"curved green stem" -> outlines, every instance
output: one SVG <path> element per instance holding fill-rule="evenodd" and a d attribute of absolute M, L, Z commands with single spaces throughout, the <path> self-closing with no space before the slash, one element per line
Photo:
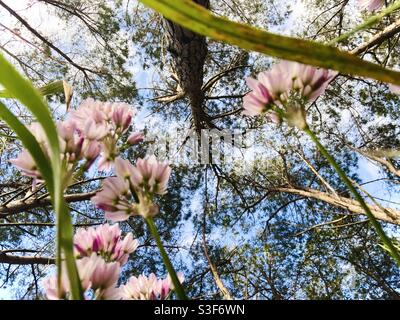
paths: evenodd
<path fill-rule="evenodd" d="M 30 110 L 40 124 L 47 138 L 48 146 L 50 153 L 50 160 L 43 150 L 35 137 L 23 123 L 4 105 L 0 101 L 0 117 L 13 129 L 33 158 L 45 182 L 50 195 L 56 217 L 57 239 L 56 248 L 58 283 L 60 286 L 62 266 L 61 259 L 63 249 L 65 255 L 67 270 L 71 286 L 71 295 L 73 299 L 82 299 L 83 297 L 78 273 L 73 254 L 73 230 L 71 218 L 63 197 L 64 187 L 64 172 L 61 161 L 60 156 L 59 136 L 49 108 L 39 91 L 34 88 L 28 79 L 23 78 L 13 66 L 0 54 L 0 83 L 12 98 L 13 97 L 18 100 Z M 46 88 L 51 91 L 63 84 L 59 82 L 51 88 Z"/>
<path fill-rule="evenodd" d="M 153 236 L 160 251 L 163 260 L 168 272 L 170 276 L 176 292 L 179 299 L 183 300 L 187 300 L 188 299 L 184 291 L 183 287 L 178 278 L 174 268 L 171 263 L 169 258 L 165 250 L 158 232 L 153 219 L 152 217 L 148 217 L 150 218 L 145 218 L 145 220 L 148 226 L 150 231 Z"/>
<path fill-rule="evenodd" d="M 303 131 L 307 134 L 316 145 L 319 150 L 332 166 L 338 174 L 341 179 L 345 184 L 365 211 L 366 214 L 382 241 L 387 247 L 389 250 L 390 255 L 391 255 L 400 268 L 400 257 L 399 253 L 394 246 L 389 238 L 385 233 L 382 227 L 373 214 L 361 195 L 358 192 L 344 172 L 335 160 L 320 142 L 319 140 L 312 130 L 307 126 Z"/>

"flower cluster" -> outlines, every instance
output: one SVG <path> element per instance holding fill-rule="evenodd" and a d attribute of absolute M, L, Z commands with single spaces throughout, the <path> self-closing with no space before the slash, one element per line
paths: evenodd
<path fill-rule="evenodd" d="M 384 2 L 383 0 L 358 0 L 358 5 L 360 8 L 361 9 L 366 9 L 369 11 L 374 11 L 379 9 L 383 6 Z"/>
<path fill-rule="evenodd" d="M 138 277 L 132 276 L 125 285 L 120 287 L 120 295 L 123 300 L 165 300 L 168 296 L 171 290 L 173 290 L 173 285 L 171 279 L 169 275 L 164 279 L 158 279 L 153 273 L 148 276 L 141 275 Z M 184 280 L 183 273 L 178 273 L 178 277 L 181 284 Z"/>
<path fill-rule="evenodd" d="M 121 266 L 127 262 L 129 254 L 130 254 L 136 250 L 138 246 L 138 240 L 134 239 L 132 233 L 129 233 L 122 239 L 121 231 L 116 223 L 115 225 L 104 224 L 95 229 L 96 228 L 87 228 L 89 229 L 79 228 L 76 232 L 74 238 L 74 247 L 77 258 L 81 258 L 89 256 L 93 253 L 95 253 L 103 258 L 107 262 L 119 262 Z"/>
<path fill-rule="evenodd" d="M 117 262 L 112 262 L 108 263 L 99 256 L 94 253 L 88 257 L 85 257 L 76 261 L 79 276 L 82 288 L 87 296 L 89 295 L 89 290 L 92 290 L 96 299 L 114 300 L 118 295 L 116 286 L 120 273 L 120 264 Z M 52 276 L 43 280 L 43 285 L 47 298 L 50 300 L 69 299 L 69 294 L 70 288 L 68 277 L 66 272 L 66 268 L 64 265 L 61 280 L 61 289 L 57 285 L 57 276 Z"/>
<path fill-rule="evenodd" d="M 171 171 L 171 168 L 165 163 L 161 163 L 157 161 L 154 155 L 146 159 L 138 159 L 135 167 L 128 160 L 124 160 L 118 157 L 115 161 L 115 167 L 116 177 L 107 178 L 103 183 L 103 189 L 91 199 L 96 206 L 106 212 L 106 218 L 115 221 L 122 221 L 126 220 L 133 215 L 140 215 L 146 218 L 151 216 L 155 216 L 158 212 L 158 207 L 153 202 L 153 197 L 156 193 L 160 195 L 166 193 L 167 185 Z"/>
<path fill-rule="evenodd" d="M 111 226 L 107 224 L 95 228 L 78 229 L 73 240 L 75 252 L 77 267 L 82 287 L 85 292 L 92 291 L 97 299 L 115 299 L 118 295 L 116 286 L 121 271 L 121 267 L 128 261 L 129 254 L 135 251 L 138 246 L 138 242 L 131 233 L 122 238 L 120 229 L 118 225 Z M 48 299 L 64 299 L 68 298 L 69 288 L 69 283 L 65 266 L 62 275 L 61 288 L 57 288 L 57 280 L 55 276 L 46 279 L 43 284 Z"/>
<path fill-rule="evenodd" d="M 171 280 L 169 276 L 165 279 L 157 279 L 155 275 L 151 274 L 148 278 L 142 275 L 138 277 L 132 276 L 125 285 L 118 287 L 118 281 L 121 273 L 122 267 L 127 262 L 129 254 L 135 251 L 138 246 L 138 242 L 130 232 L 123 239 L 118 225 L 111 225 L 105 224 L 96 228 L 78 229 L 74 237 L 75 254 L 77 258 L 76 262 L 81 285 L 87 299 L 117 300 L 124 299 L 138 299 L 142 300 L 153 299 L 166 299 L 173 288 Z M 43 285 L 47 298 L 51 300 L 65 299 L 69 298 L 70 287 L 65 265 L 61 277 L 61 287 L 57 287 L 57 276 L 52 276 L 43 280 Z M 184 278 L 181 274 L 179 278 L 182 283 Z"/>
<path fill-rule="evenodd" d="M 68 121 L 59 121 L 57 124 L 57 129 L 59 141 L 61 157 L 65 168 L 64 172 L 70 172 L 79 160 L 81 160 L 83 154 L 82 145 L 83 147 L 84 138 L 78 134 L 75 122 L 66 120 Z M 24 148 L 16 158 L 9 161 L 21 170 L 22 174 L 33 178 L 33 185 L 35 186 L 36 182 L 41 180 L 42 175 L 30 153 Z M 47 138 L 43 128 L 39 123 L 35 122 L 28 126 L 29 130 L 36 139 L 45 155 L 50 158 L 50 150 Z"/>
<path fill-rule="evenodd" d="M 82 165 L 82 169 L 87 170 L 100 155 L 100 158 L 98 166 L 99 170 L 107 170 L 111 168 L 114 160 L 118 153 L 118 142 L 123 134 L 127 132 L 131 125 L 132 120 L 136 112 L 135 109 L 124 103 L 118 103 L 102 102 L 91 99 L 87 99 L 75 110 L 71 111 L 67 116 L 67 120 L 57 122 L 57 130 L 59 138 L 61 157 L 67 179 L 78 166 L 81 159 L 85 160 Z M 10 162 L 20 169 L 24 175 L 34 178 L 34 183 L 42 178 L 40 171 L 30 153 L 24 148 L 16 159 L 11 159 Z M 27 128 L 34 136 L 45 154 L 50 157 L 47 138 L 43 129 L 39 123 L 33 123 Z M 135 132 L 130 135 L 125 143 L 132 145 L 139 143 L 143 140 L 143 134 Z"/>
<path fill-rule="evenodd" d="M 395 85 L 391 84 L 389 84 L 389 90 L 393 93 L 399 95 L 400 93 L 400 86 Z"/>
<path fill-rule="evenodd" d="M 101 154 L 98 166 L 99 170 L 110 170 L 116 157 L 119 153 L 117 145 L 119 139 L 130 127 L 132 120 L 137 111 L 124 103 L 116 103 L 96 101 L 92 99 L 87 99 L 80 105 L 78 109 L 71 112 L 71 119 L 76 123 L 85 139 L 84 149 L 94 158 Z M 131 136 L 128 141 L 134 140 Z M 137 136 L 137 132 L 133 135 Z M 139 142 L 140 139 L 135 141 Z"/>
<path fill-rule="evenodd" d="M 312 102 L 325 91 L 327 86 L 337 73 L 329 70 L 321 69 L 295 62 L 284 61 L 273 66 L 272 70 L 259 73 L 258 79 L 248 78 L 246 79 L 248 86 L 253 90 L 244 97 L 243 114 L 250 116 L 260 115 L 265 112 L 268 117 L 275 123 L 279 123 L 283 117 L 287 119 L 290 124 L 302 128 L 305 124 L 305 114 L 304 105 L 308 102 Z"/>

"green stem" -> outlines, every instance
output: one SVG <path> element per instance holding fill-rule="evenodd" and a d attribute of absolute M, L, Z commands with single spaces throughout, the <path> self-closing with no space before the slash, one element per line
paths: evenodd
<path fill-rule="evenodd" d="M 79 275 L 73 251 L 73 228 L 72 221 L 69 209 L 64 200 L 65 179 L 65 175 L 62 168 L 64 167 L 59 160 L 59 156 L 53 158 L 54 185 L 53 202 L 54 209 L 56 216 L 56 241 L 57 251 L 56 255 L 58 283 L 59 289 L 60 291 L 61 278 L 63 265 L 62 264 L 62 253 L 64 253 L 65 262 L 70 286 L 71 300 L 83 300 L 83 292 Z"/>
<path fill-rule="evenodd" d="M 82 300 L 84 299 L 82 286 L 78 271 L 74 254 L 73 245 L 73 230 L 71 218 L 69 214 L 69 211 L 66 207 L 63 211 L 64 216 L 61 223 L 64 232 L 60 235 L 60 246 L 64 254 L 66 262 L 66 266 L 68 277 L 70 282 L 71 290 L 71 300 Z"/>
<path fill-rule="evenodd" d="M 63 201 L 63 194 L 61 193 L 55 203 L 55 208 L 57 220 L 57 256 L 56 254 L 57 261 L 58 283 L 60 286 L 62 270 L 62 264 L 61 257 L 63 252 L 66 264 L 66 269 L 70 285 L 71 300 L 83 300 L 83 292 L 79 275 L 73 251 L 73 228 L 70 214 L 68 208 Z"/>
<path fill-rule="evenodd" d="M 150 231 L 153 236 L 160 251 L 163 260 L 168 272 L 170 276 L 176 292 L 179 299 L 183 300 L 187 300 L 188 299 L 174 269 L 166 252 L 163 245 L 156 227 L 154 221 L 152 217 L 148 217 L 150 218 L 145 218 L 145 220 L 148 226 Z"/>
<path fill-rule="evenodd" d="M 384 17 L 399 9 L 400 7 L 400 1 L 396 1 L 396 2 L 386 8 L 382 10 L 377 14 L 370 17 L 362 23 L 353 29 L 334 39 L 327 43 L 330 45 L 340 42 L 348 38 L 359 31 L 360 31 L 369 27 L 377 23 Z"/>
<path fill-rule="evenodd" d="M 335 160 L 320 142 L 314 132 L 307 126 L 303 131 L 307 134 L 316 145 L 319 150 L 332 166 L 338 174 L 341 179 L 352 193 L 361 206 L 365 211 L 366 214 L 382 241 L 387 247 L 389 250 L 389 252 L 399 266 L 400 266 L 400 257 L 399 253 L 394 246 L 391 241 L 385 233 L 382 227 L 373 214 L 361 195 L 358 192 L 344 172 Z"/>
<path fill-rule="evenodd" d="M 61 223 L 60 222 L 60 216 L 57 212 L 56 215 L 56 241 L 55 239 L 56 245 L 56 257 L 57 277 L 57 282 L 58 294 L 59 298 L 61 296 L 62 282 L 62 260 L 61 247 L 61 243 L 60 239 L 61 231 L 59 227 Z"/>

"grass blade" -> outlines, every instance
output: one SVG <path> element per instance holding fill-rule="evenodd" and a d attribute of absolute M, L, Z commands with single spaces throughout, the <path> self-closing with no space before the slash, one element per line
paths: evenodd
<path fill-rule="evenodd" d="M 284 36 L 275 34 L 258 29 L 245 24 L 233 22 L 224 18 L 218 17 L 203 7 L 189 0 L 139 0 L 144 4 L 154 9 L 169 19 L 193 31 L 216 40 L 222 41 L 245 49 L 262 53 L 279 58 L 298 62 L 323 68 L 336 70 L 344 74 L 349 74 L 373 79 L 384 82 L 400 85 L 400 73 L 363 60 L 356 56 L 331 46 L 312 41 Z"/>

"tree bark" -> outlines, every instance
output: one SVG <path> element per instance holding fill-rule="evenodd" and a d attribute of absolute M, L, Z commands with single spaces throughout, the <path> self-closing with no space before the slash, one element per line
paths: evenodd
<path fill-rule="evenodd" d="M 317 190 L 309 188 L 287 187 L 279 187 L 277 188 L 269 189 L 270 191 L 294 194 L 311 199 L 319 200 L 332 205 L 339 208 L 345 209 L 355 214 L 360 215 L 366 215 L 364 210 L 357 201 L 346 197 L 338 196 Z M 387 222 L 392 223 L 390 224 L 400 225 L 400 211 L 391 208 L 387 208 L 379 207 L 375 205 L 368 205 L 376 219 Z"/>
<path fill-rule="evenodd" d="M 25 201 L 21 200 L 16 200 L 9 203 L 5 206 L 0 206 L 0 218 L 6 216 L 29 210 L 36 208 L 43 207 L 51 205 L 51 201 L 50 197 L 46 197 L 42 199 L 29 199 Z M 69 203 L 84 201 L 88 200 L 96 194 L 100 190 L 96 190 L 86 193 L 68 194 L 64 196 L 66 202 Z"/>
<path fill-rule="evenodd" d="M 43 264 L 55 264 L 55 258 L 36 256 L 21 256 L 11 255 L 0 251 L 0 263 L 8 264 L 21 265 Z"/>
<path fill-rule="evenodd" d="M 400 19 L 397 19 L 395 22 L 388 26 L 383 30 L 379 32 L 372 37 L 367 41 L 363 43 L 351 51 L 352 54 L 356 54 L 357 55 L 363 53 L 368 50 L 374 47 L 378 46 L 387 40 L 395 35 L 400 32 Z"/>
<path fill-rule="evenodd" d="M 204 93 L 202 89 L 204 73 L 204 66 L 207 53 L 207 47 L 206 38 L 182 27 L 164 18 L 165 34 L 168 45 L 168 50 L 172 57 L 172 69 L 178 78 L 179 84 L 185 95 L 189 100 L 190 105 L 195 128 L 198 131 L 204 128 L 214 128 L 209 116 L 204 109 Z M 210 0 L 194 0 L 194 2 L 206 8 L 210 7 Z"/>

